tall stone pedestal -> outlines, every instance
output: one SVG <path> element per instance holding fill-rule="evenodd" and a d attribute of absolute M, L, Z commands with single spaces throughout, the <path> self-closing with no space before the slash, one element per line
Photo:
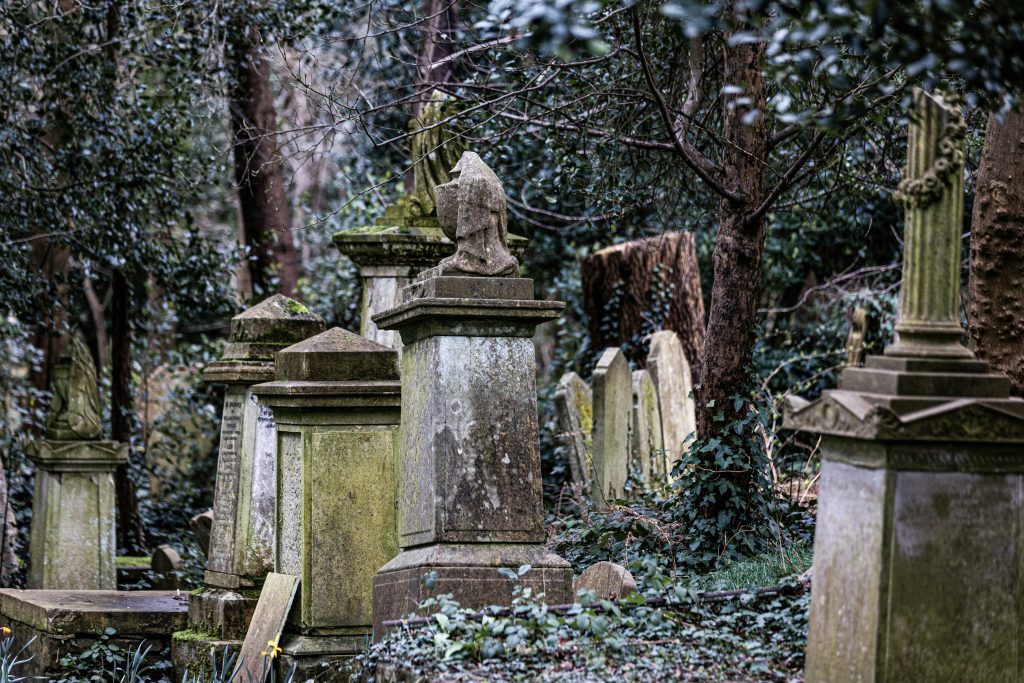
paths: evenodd
<path fill-rule="evenodd" d="M 913 360 L 871 356 L 865 368 L 846 369 L 839 388 L 812 405 L 797 404 L 787 417 L 787 426 L 823 433 L 822 458 L 807 666 L 807 681 L 1016 681 L 1024 665 L 1019 646 L 1019 629 L 1024 613 L 1024 538 L 1019 531 L 1024 512 L 1024 401 L 1008 397 L 1009 380 L 1004 376 L 988 374 L 984 363 L 972 361 Z"/>
<path fill-rule="evenodd" d="M 321 676 L 321 665 L 362 652 L 369 644 L 372 627 L 371 587 L 374 571 L 397 555 L 396 518 L 396 466 L 401 395 L 397 352 L 337 327 L 282 351 L 277 358 L 276 381 L 255 386 L 254 391 L 274 412 L 278 433 L 278 460 L 275 571 L 300 577 L 299 591 L 280 644 L 283 651 L 277 662 L 284 672 L 295 662 L 298 680 Z"/>
<path fill-rule="evenodd" d="M 383 634 L 382 622 L 401 618 L 415 611 L 419 602 L 432 595 L 450 593 L 466 608 L 510 603 L 513 585 L 496 570 L 530 564 L 534 568 L 521 580 L 555 604 L 572 600 L 572 572 L 567 562 L 545 550 L 541 470 L 537 451 L 536 370 L 532 337 L 538 324 L 558 317 L 564 303 L 534 300 L 532 280 L 519 278 L 429 277 L 430 273 L 403 291 L 403 304 L 376 317 L 379 328 L 398 330 L 402 338 L 402 438 L 399 477 L 398 532 L 402 552 L 379 570 L 373 582 L 374 636 Z M 420 580 L 427 572 L 436 572 L 437 582 L 428 590 Z"/>
<path fill-rule="evenodd" d="M 230 337 L 222 358 L 206 367 L 204 377 L 207 381 L 226 384 L 208 563 L 202 590 L 189 598 L 189 630 L 174 635 L 175 662 L 194 674 L 202 673 L 209 664 L 208 649 L 215 647 L 219 654 L 225 644 L 237 646 L 244 637 L 265 576 L 273 567 L 276 438 L 273 414 L 252 392 L 252 385 L 274 379 L 274 355 L 281 349 L 323 331 L 325 322 L 298 302 L 276 294 L 232 319 Z"/>
<path fill-rule="evenodd" d="M 127 444 L 110 441 L 63 441 L 46 439 L 32 458 L 36 466 L 34 508 L 30 540 L 28 587 L 40 589 L 88 590 L 114 590 L 117 586 L 114 470 L 128 459 Z"/>
<path fill-rule="evenodd" d="M 388 211 L 378 225 L 363 227 L 337 232 L 333 237 L 334 244 L 359 267 L 363 286 L 360 335 L 390 348 L 401 349 L 401 339 L 396 331 L 379 329 L 372 316 L 395 307 L 400 301 L 401 290 L 413 282 L 418 273 L 437 264 L 441 259 L 454 253 L 455 245 L 444 234 L 433 216 L 405 216 L 397 209 Z M 509 235 L 508 243 L 511 251 L 519 257 L 525 250 L 527 239 L 514 235 Z"/>

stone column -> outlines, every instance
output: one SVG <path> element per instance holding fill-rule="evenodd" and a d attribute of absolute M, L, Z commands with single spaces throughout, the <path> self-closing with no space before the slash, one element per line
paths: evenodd
<path fill-rule="evenodd" d="M 116 551 L 114 470 L 128 459 L 127 444 L 102 440 L 96 374 L 91 356 L 83 341 L 75 334 L 55 371 L 54 394 L 45 437 L 31 458 L 36 466 L 30 549 L 28 588 L 74 590 L 116 590 Z"/>
<path fill-rule="evenodd" d="M 899 341 L 882 356 L 868 356 L 864 367 L 845 368 L 838 387 L 813 403 L 794 399 L 787 408 L 786 426 L 822 433 L 822 460 L 806 672 L 808 682 L 850 680 L 872 682 L 1017 680 L 1024 665 L 1018 638 L 1024 594 L 1024 539 L 1019 532 L 1024 509 L 1024 400 L 1009 397 L 1009 378 L 988 371 L 960 342 L 958 319 L 959 225 L 961 218 L 962 154 L 958 107 L 949 97 L 915 91 L 908 180 L 900 185 L 908 211 Z"/>
<path fill-rule="evenodd" d="M 278 458 L 275 571 L 300 577 L 299 590 L 281 644 L 280 666 L 286 671 L 293 662 L 298 665 L 297 680 L 318 676 L 320 664 L 364 651 L 372 630 L 371 585 L 375 570 L 397 555 L 396 516 L 396 465 L 402 389 L 396 351 L 336 327 L 278 353 L 275 381 L 253 387 L 256 394 L 272 408 L 278 431 Z"/>
<path fill-rule="evenodd" d="M 226 385 L 214 501 L 213 518 L 204 590 L 189 597 L 189 633 L 175 635 L 175 662 L 193 672 L 209 665 L 208 645 L 225 641 L 240 641 L 244 636 L 265 576 L 273 567 L 273 521 L 275 494 L 274 475 L 276 443 L 274 419 L 270 409 L 255 397 L 251 386 L 274 379 L 274 356 L 279 350 L 324 330 L 324 321 L 297 302 L 278 293 L 233 318 L 229 340 L 221 359 L 208 365 L 204 372 L 205 380 Z"/>
<path fill-rule="evenodd" d="M 538 324 L 558 317 L 564 303 L 534 300 L 531 279 L 441 276 L 424 279 L 404 290 L 404 303 L 376 318 L 382 329 L 397 329 L 402 335 L 402 438 L 399 477 L 399 543 L 403 552 L 379 570 L 373 582 L 374 630 L 377 637 L 383 633 L 382 621 L 397 619 L 415 611 L 417 604 L 431 595 L 450 593 L 465 607 L 511 603 L 513 585 L 496 570 L 532 565 L 522 582 L 554 604 L 572 600 L 572 571 L 564 560 L 546 551 L 540 464 L 537 451 L 536 370 L 532 337 Z M 420 580 L 428 572 L 437 572 L 437 581 L 428 589 Z"/>

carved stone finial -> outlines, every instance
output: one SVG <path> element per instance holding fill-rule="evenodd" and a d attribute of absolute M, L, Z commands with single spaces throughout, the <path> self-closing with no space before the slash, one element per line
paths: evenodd
<path fill-rule="evenodd" d="M 904 257 L 899 316 L 896 326 L 898 340 L 884 351 L 886 356 L 960 358 L 969 358 L 973 354 L 961 343 L 960 306 L 960 281 L 961 233 L 963 209 L 963 151 L 965 127 L 958 98 L 944 93 L 928 93 L 920 89 L 914 89 L 908 147 L 908 160 L 903 179 L 895 196 L 905 206 Z"/>
<path fill-rule="evenodd" d="M 446 236 L 457 244 L 457 249 L 454 255 L 441 261 L 438 267 L 441 275 L 466 275 L 496 277 L 508 277 L 516 274 L 519 263 L 510 253 L 507 244 L 507 223 L 505 194 L 498 178 L 475 152 L 466 151 L 451 171 L 452 181 L 436 187 L 437 210 L 439 223 Z"/>
<path fill-rule="evenodd" d="M 413 215 L 432 216 L 436 210 L 435 187 L 450 181 L 450 169 L 456 165 L 465 147 L 456 127 L 440 123 L 454 114 L 452 104 L 442 93 L 435 91 L 430 101 L 425 104 L 420 115 L 410 121 L 411 146 L 414 180 L 409 206 Z"/>
<path fill-rule="evenodd" d="M 76 331 L 71 334 L 69 343 L 55 369 L 53 385 L 53 398 L 47 422 L 46 438 L 53 440 L 99 440 L 102 435 L 97 377 L 92 357 L 85 343 Z"/>

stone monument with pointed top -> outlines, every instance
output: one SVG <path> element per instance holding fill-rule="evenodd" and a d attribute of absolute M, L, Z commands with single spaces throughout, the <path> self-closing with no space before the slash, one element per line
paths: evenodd
<path fill-rule="evenodd" d="M 252 391 L 253 385 L 273 379 L 275 353 L 324 330 L 324 320 L 296 301 L 278 293 L 232 318 L 229 339 L 221 358 L 205 367 L 204 377 L 207 381 L 227 385 L 223 409 L 212 522 L 203 589 L 189 597 L 189 632 L 175 636 L 173 658 L 179 670 L 200 675 L 209 665 L 208 648 L 214 643 L 218 650 L 226 643 L 238 645 L 245 635 L 264 578 L 273 568 L 276 439 L 274 418 L 270 410 Z"/>
<path fill-rule="evenodd" d="M 992 372 L 963 345 L 960 318 L 960 271 L 965 127 L 956 97 L 914 90 L 907 167 L 897 195 L 905 207 L 904 263 L 896 341 L 880 355 L 867 356 L 864 367 L 846 367 L 836 388 L 814 403 L 791 399 L 785 426 L 822 433 L 822 458 L 806 670 L 807 681 L 975 681 L 1016 680 L 1024 668 L 1019 642 L 1020 606 L 1024 600 L 1024 542 L 1017 532 L 1024 509 L 1024 400 L 1009 397 L 1009 378 Z"/>
<path fill-rule="evenodd" d="M 572 572 L 567 562 L 546 550 L 538 437 L 535 351 L 532 339 L 537 325 L 558 318 L 564 303 L 533 299 L 533 281 L 515 276 L 514 260 L 502 240 L 505 217 L 504 195 L 499 181 L 476 154 L 466 152 L 460 161 L 458 177 L 436 189 L 441 227 L 457 241 L 456 255 L 428 271 L 403 290 L 401 305 L 374 317 L 380 328 L 397 330 L 402 338 L 401 452 L 398 480 L 398 526 L 400 554 L 377 572 L 373 582 L 374 634 L 382 635 L 386 622 L 406 616 L 430 595 L 450 593 L 466 608 L 511 603 L 513 584 L 497 570 L 533 567 L 520 581 L 555 604 L 572 601 Z M 429 573 L 437 580 L 426 583 L 420 580 Z"/>
<path fill-rule="evenodd" d="M 277 357 L 275 381 L 255 386 L 253 391 L 272 408 L 277 426 L 277 503 L 274 555 L 275 572 L 300 577 L 298 594 L 281 641 L 282 654 L 277 663 L 284 672 L 295 663 L 298 681 L 318 676 L 323 664 L 355 655 L 365 649 L 372 631 L 372 584 L 375 571 L 399 553 L 396 525 L 396 473 L 402 388 L 399 378 L 398 352 L 340 328 L 333 328 L 281 351 Z"/>
<path fill-rule="evenodd" d="M 127 444 L 103 440 L 96 373 L 91 354 L 77 331 L 73 335 L 54 372 L 53 393 L 45 435 L 31 459 L 36 466 L 34 506 L 30 538 L 28 587 L 42 589 L 91 590 L 116 590 L 116 550 L 114 470 L 128 459 Z"/>
<path fill-rule="evenodd" d="M 389 207 L 375 225 L 338 231 L 332 238 L 336 247 L 359 267 L 363 287 L 360 334 L 386 346 L 401 349 L 401 339 L 396 331 L 379 329 L 372 317 L 399 304 L 401 290 L 414 281 L 415 275 L 455 252 L 455 243 L 441 230 L 436 209 L 436 187 L 448 182 L 464 148 L 459 132 L 452 124 L 453 104 L 438 92 L 426 103 L 419 117 L 412 120 L 409 127 L 413 164 L 413 192 Z M 512 253 L 521 255 L 525 250 L 527 239 L 514 235 L 507 235 Z"/>

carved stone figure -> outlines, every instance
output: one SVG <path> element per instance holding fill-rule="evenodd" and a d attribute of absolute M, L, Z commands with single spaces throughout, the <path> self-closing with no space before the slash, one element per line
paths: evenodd
<path fill-rule="evenodd" d="M 862 307 L 855 307 L 852 312 L 850 328 L 845 349 L 847 354 L 847 365 L 852 366 L 857 366 L 863 364 L 865 352 L 865 343 L 867 331 L 867 311 Z"/>
<path fill-rule="evenodd" d="M 456 165 L 465 147 L 456 128 L 442 123 L 454 113 L 451 102 L 441 93 L 435 91 L 433 98 L 425 104 L 419 117 L 411 120 L 409 127 L 411 137 L 414 183 L 410 200 L 410 209 L 413 214 L 421 216 L 432 216 L 436 210 L 435 187 L 450 181 L 450 170 Z"/>
<path fill-rule="evenodd" d="M 55 371 L 53 386 L 53 398 L 48 417 L 46 438 L 53 440 L 98 440 L 102 434 L 102 426 L 100 415 L 97 376 L 91 355 L 85 343 L 78 333 L 73 333 Z"/>
<path fill-rule="evenodd" d="M 438 267 L 441 275 L 462 275 L 496 277 L 516 275 L 519 263 L 509 252 L 507 244 L 507 223 L 505 194 L 498 178 L 476 153 L 467 151 L 451 171 L 452 181 L 436 187 L 437 212 L 440 225 L 446 236 L 457 244 L 457 249 L 454 255 L 441 261 Z"/>

